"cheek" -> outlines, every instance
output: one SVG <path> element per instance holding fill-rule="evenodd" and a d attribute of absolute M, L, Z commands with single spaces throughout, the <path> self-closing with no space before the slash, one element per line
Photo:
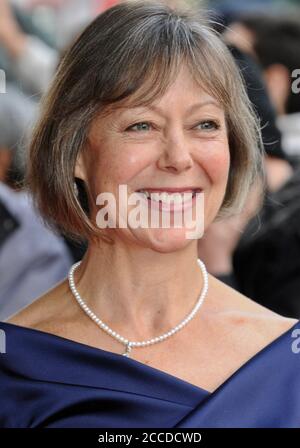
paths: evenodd
<path fill-rule="evenodd" d="M 134 178 L 140 174 L 149 163 L 148 157 L 145 157 L 145 152 L 142 148 L 138 151 L 131 149 L 126 151 L 123 147 L 122 153 L 116 160 L 113 167 L 114 169 L 114 180 L 116 180 L 120 183 L 122 182 L 125 184 L 130 182 Z"/>
<path fill-rule="evenodd" d="M 229 172 L 230 162 L 230 152 L 227 144 L 226 147 L 222 146 L 221 148 L 216 147 L 214 150 L 207 150 L 205 158 L 202 162 L 208 176 L 212 184 L 223 184 L 227 182 Z"/>
<path fill-rule="evenodd" d="M 143 146 L 136 147 L 134 144 L 129 144 L 112 141 L 106 141 L 106 144 L 101 146 L 95 144 L 90 148 L 91 152 L 89 167 L 89 178 L 93 180 L 93 184 L 101 185 L 102 187 L 114 184 L 125 184 L 129 183 L 131 179 L 137 176 L 149 163 L 152 152 L 148 150 Z"/>

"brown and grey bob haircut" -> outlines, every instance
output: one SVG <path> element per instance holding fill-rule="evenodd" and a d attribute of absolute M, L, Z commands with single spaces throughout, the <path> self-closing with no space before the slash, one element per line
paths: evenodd
<path fill-rule="evenodd" d="M 88 211 L 74 191 L 74 171 L 78 152 L 86 150 L 86 142 L 92 120 L 101 113 L 124 105 L 145 106 L 161 96 L 176 76 L 182 63 L 187 64 L 199 85 L 222 104 L 225 112 L 231 159 L 229 178 L 224 200 L 216 218 L 229 216 L 240 211 L 245 203 L 249 190 L 255 179 L 262 174 L 262 147 L 259 123 L 249 101 L 241 75 L 230 52 L 213 27 L 207 13 L 192 10 L 186 7 L 175 7 L 156 1 L 123 1 L 102 13 L 86 28 L 63 57 L 49 91 L 42 102 L 41 115 L 35 129 L 29 150 L 28 167 L 25 182 L 33 194 L 37 206 L 47 224 L 76 240 L 93 238 L 101 236 L 101 231 L 91 220 Z M 90 198 L 88 185 L 84 185 L 88 202 Z"/>

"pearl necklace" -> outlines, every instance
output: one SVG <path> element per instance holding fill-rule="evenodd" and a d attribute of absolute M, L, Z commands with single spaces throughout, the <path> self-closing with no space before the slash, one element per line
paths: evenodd
<path fill-rule="evenodd" d="M 74 270 L 80 265 L 81 261 L 73 264 L 69 271 L 68 278 L 71 291 L 78 303 L 83 310 L 98 326 L 110 335 L 126 346 L 126 350 L 122 355 L 129 357 L 132 347 L 142 347 L 154 344 L 155 343 L 160 342 L 173 335 L 187 324 L 194 316 L 202 304 L 207 293 L 208 289 L 208 274 L 204 263 L 199 258 L 197 261 L 202 272 L 204 284 L 200 295 L 194 307 L 189 315 L 180 323 L 175 327 L 163 335 L 144 341 L 130 341 L 109 328 L 103 321 L 94 314 L 81 297 L 75 286 L 74 277 Z"/>

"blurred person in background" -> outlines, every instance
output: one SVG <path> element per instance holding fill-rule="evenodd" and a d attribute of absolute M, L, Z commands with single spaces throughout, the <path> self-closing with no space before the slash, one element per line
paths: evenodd
<path fill-rule="evenodd" d="M 240 17 L 238 21 L 230 26 L 226 36 L 253 56 L 261 65 L 266 85 L 277 114 L 277 124 L 282 134 L 282 145 L 296 170 L 280 188 L 268 190 L 262 207 L 257 216 L 250 221 L 233 253 L 232 262 L 236 287 L 243 293 L 252 297 L 258 302 L 283 315 L 294 317 L 300 317 L 300 300 L 299 296 L 300 284 L 300 172 L 299 162 L 300 150 L 300 96 L 292 90 L 293 70 L 300 67 L 300 15 L 294 17 L 283 15 L 252 15 Z"/>
<path fill-rule="evenodd" d="M 40 294 L 45 292 L 66 277 L 73 260 L 69 251 L 62 238 L 45 227 L 35 209 L 30 196 L 24 192 L 13 190 L 8 186 L 0 181 L 0 292 L 0 319 L 6 319 L 12 314 L 33 302 Z"/>
<path fill-rule="evenodd" d="M 29 142 L 31 134 L 31 130 L 37 116 L 37 109 L 35 103 L 12 83 L 6 83 L 6 93 L 0 95 L 0 140 L 2 148 L 2 155 L 7 154 L 7 159 L 8 163 L 5 166 L 2 162 L 2 174 L 1 179 L 13 188 L 17 188 L 18 182 L 22 181 L 25 172 L 26 160 L 26 148 Z"/>
<path fill-rule="evenodd" d="M 2 68 L 8 69 L 8 73 L 19 89 L 31 96 L 36 95 L 38 100 L 40 95 L 46 90 L 54 74 L 59 58 L 59 53 L 55 48 L 51 47 L 44 34 L 35 26 L 30 21 L 22 11 L 12 7 L 8 0 L 1 0 L 0 5 L 0 48 L 2 48 L 2 65 L 4 57 L 7 66 Z"/>
<path fill-rule="evenodd" d="M 34 208 L 30 195 L 26 192 L 16 189 L 16 183 L 15 174 L 19 172 L 16 156 L 20 142 L 24 137 L 22 133 L 24 128 L 22 120 L 25 116 L 21 109 L 27 105 L 25 97 L 20 101 L 20 93 L 8 85 L 6 94 L 0 94 L 0 319 L 5 319 L 10 315 L 31 303 L 42 293 L 46 291 L 66 276 L 69 268 L 73 260 L 63 239 L 52 231 L 47 229 Z M 29 118 L 30 107 L 30 102 L 27 106 L 27 113 Z M 17 163 L 17 169 L 13 167 Z M 28 121 L 25 127 L 29 125 Z"/>
<path fill-rule="evenodd" d="M 56 69 L 59 57 L 59 51 L 55 49 L 45 34 L 31 21 L 28 12 L 6 0 L 1 0 L 0 5 L 0 68 L 5 68 L 8 80 L 5 94 L 0 95 L 0 158 L 1 204 L 0 231 L 3 236 L 0 254 L 0 269 L 1 273 L 0 288 L 0 317 L 4 318 L 30 303 L 38 296 L 66 276 L 70 263 L 81 258 L 85 250 L 85 244 L 78 245 L 47 229 L 41 221 L 28 195 L 21 191 L 17 191 L 23 179 L 26 166 L 26 148 L 31 136 L 31 130 L 38 114 L 38 102 L 41 96 L 47 89 Z"/>
<path fill-rule="evenodd" d="M 24 19 L 22 13 L 12 7 L 8 0 L 1 0 L 0 5 L 0 68 L 5 70 L 7 81 L 7 91 L 5 95 L 0 97 L 1 104 L 1 117 L 7 115 L 0 124 L 2 141 L 8 140 L 6 147 L 11 147 L 11 139 L 14 143 L 13 161 L 9 175 L 13 171 L 14 179 L 22 179 L 25 169 L 25 152 L 26 142 L 29 138 L 31 129 L 38 112 L 38 101 L 41 95 L 47 88 L 54 73 L 58 60 L 58 53 L 46 43 L 37 34 L 36 28 L 32 27 L 30 21 Z M 30 30 L 34 34 L 29 34 Z"/>
<path fill-rule="evenodd" d="M 23 6 L 30 6 L 29 2 L 9 2 L 5 0 L 0 1 L 0 51 L 2 48 L 2 58 L 0 57 L 0 68 L 4 68 L 8 75 L 8 86 L 5 101 L 2 102 L 1 115 L 7 115 L 6 119 L 0 124 L 2 132 L 1 140 L 13 138 L 14 144 L 13 159 L 8 172 L 7 182 L 14 188 L 16 183 L 22 180 L 25 170 L 26 160 L 25 149 L 30 137 L 32 126 L 38 115 L 38 103 L 42 94 L 46 91 L 53 77 L 60 58 L 61 48 L 68 43 L 67 35 L 61 41 L 60 49 L 55 49 L 53 43 L 56 39 L 52 35 L 52 40 L 32 22 L 29 10 Z M 86 248 L 84 243 L 78 245 L 64 237 L 72 256 L 75 261 L 82 257 Z M 64 30 L 71 29 L 68 38 L 79 32 L 82 25 L 77 21 L 68 27 L 63 26 L 63 16 L 60 22 L 61 26 Z M 60 1 L 52 2 L 35 2 L 37 3 L 47 3 L 57 8 L 66 4 Z M 11 157 L 12 151 L 1 151 L 2 159 Z M 86 14 L 84 23 L 90 17 Z M 71 0 L 68 7 L 70 12 L 70 3 L 75 3 Z"/>
<path fill-rule="evenodd" d="M 11 0 L 12 3 L 20 8 L 24 11 L 31 13 L 36 21 L 45 23 L 47 29 L 52 38 L 55 43 L 55 47 L 62 53 L 78 33 L 77 31 L 82 29 L 96 17 L 101 12 L 117 3 L 119 0 Z"/>
<path fill-rule="evenodd" d="M 231 24 L 226 34 L 227 39 L 241 47 L 252 55 L 258 62 L 262 68 L 264 79 L 271 99 L 277 114 L 277 124 L 282 134 L 282 141 L 285 152 L 290 156 L 295 158 L 295 163 L 300 156 L 300 96 L 291 88 L 294 81 L 293 75 L 294 69 L 300 69 L 300 9 L 298 15 L 282 14 L 279 15 L 275 14 L 253 14 L 240 17 L 238 21 Z"/>
<path fill-rule="evenodd" d="M 260 66 L 254 58 L 226 39 L 228 45 L 239 67 L 245 82 L 249 98 L 259 118 L 261 125 L 262 138 L 264 146 L 265 177 L 252 188 L 243 212 L 236 216 L 218 222 L 212 223 L 203 238 L 199 240 L 199 250 L 208 267 L 209 271 L 230 285 L 236 287 L 232 264 L 232 254 L 240 239 L 242 234 L 250 219 L 258 213 L 263 204 L 265 191 L 274 191 L 280 188 L 289 179 L 293 172 L 292 166 L 281 145 L 281 134 L 276 124 L 276 112 L 269 97 Z"/>

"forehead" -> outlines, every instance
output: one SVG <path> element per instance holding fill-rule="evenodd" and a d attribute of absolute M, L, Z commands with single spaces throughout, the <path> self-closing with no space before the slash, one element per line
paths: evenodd
<path fill-rule="evenodd" d="M 173 110 L 174 108 L 179 109 L 185 114 L 190 114 L 202 110 L 212 109 L 222 113 L 224 110 L 222 105 L 217 99 L 200 88 L 197 92 L 197 95 L 179 89 L 175 95 L 171 86 L 171 90 L 164 95 L 146 104 L 135 104 L 132 100 L 112 110 L 112 114 L 119 117 L 130 114 L 142 114 L 146 112 L 151 112 L 162 116 Z"/>
<path fill-rule="evenodd" d="M 156 90 L 156 86 L 152 79 L 148 79 L 132 93 L 118 102 L 106 106 L 102 109 L 103 117 L 108 116 L 118 117 L 130 114 L 136 114 L 148 112 L 152 112 L 163 115 L 174 109 L 178 110 L 182 110 L 184 114 L 192 113 L 198 109 L 214 108 L 224 112 L 224 106 L 223 101 L 212 93 L 208 83 L 204 81 L 191 72 L 187 66 L 183 64 L 179 71 L 173 77 L 171 73 L 167 83 L 161 90 Z"/>
<path fill-rule="evenodd" d="M 179 71 L 175 74 L 170 74 L 170 77 L 163 90 L 159 95 L 151 99 L 151 94 L 150 97 L 150 104 L 154 107 L 160 103 L 172 101 L 174 98 L 183 99 L 186 101 L 193 101 L 196 97 L 200 100 L 205 101 L 214 99 L 212 94 L 208 86 L 202 78 L 194 73 L 183 63 Z M 155 87 L 149 79 L 136 93 L 132 95 L 132 101 L 134 105 L 134 98 L 143 93 L 143 87 L 150 92 Z"/>

